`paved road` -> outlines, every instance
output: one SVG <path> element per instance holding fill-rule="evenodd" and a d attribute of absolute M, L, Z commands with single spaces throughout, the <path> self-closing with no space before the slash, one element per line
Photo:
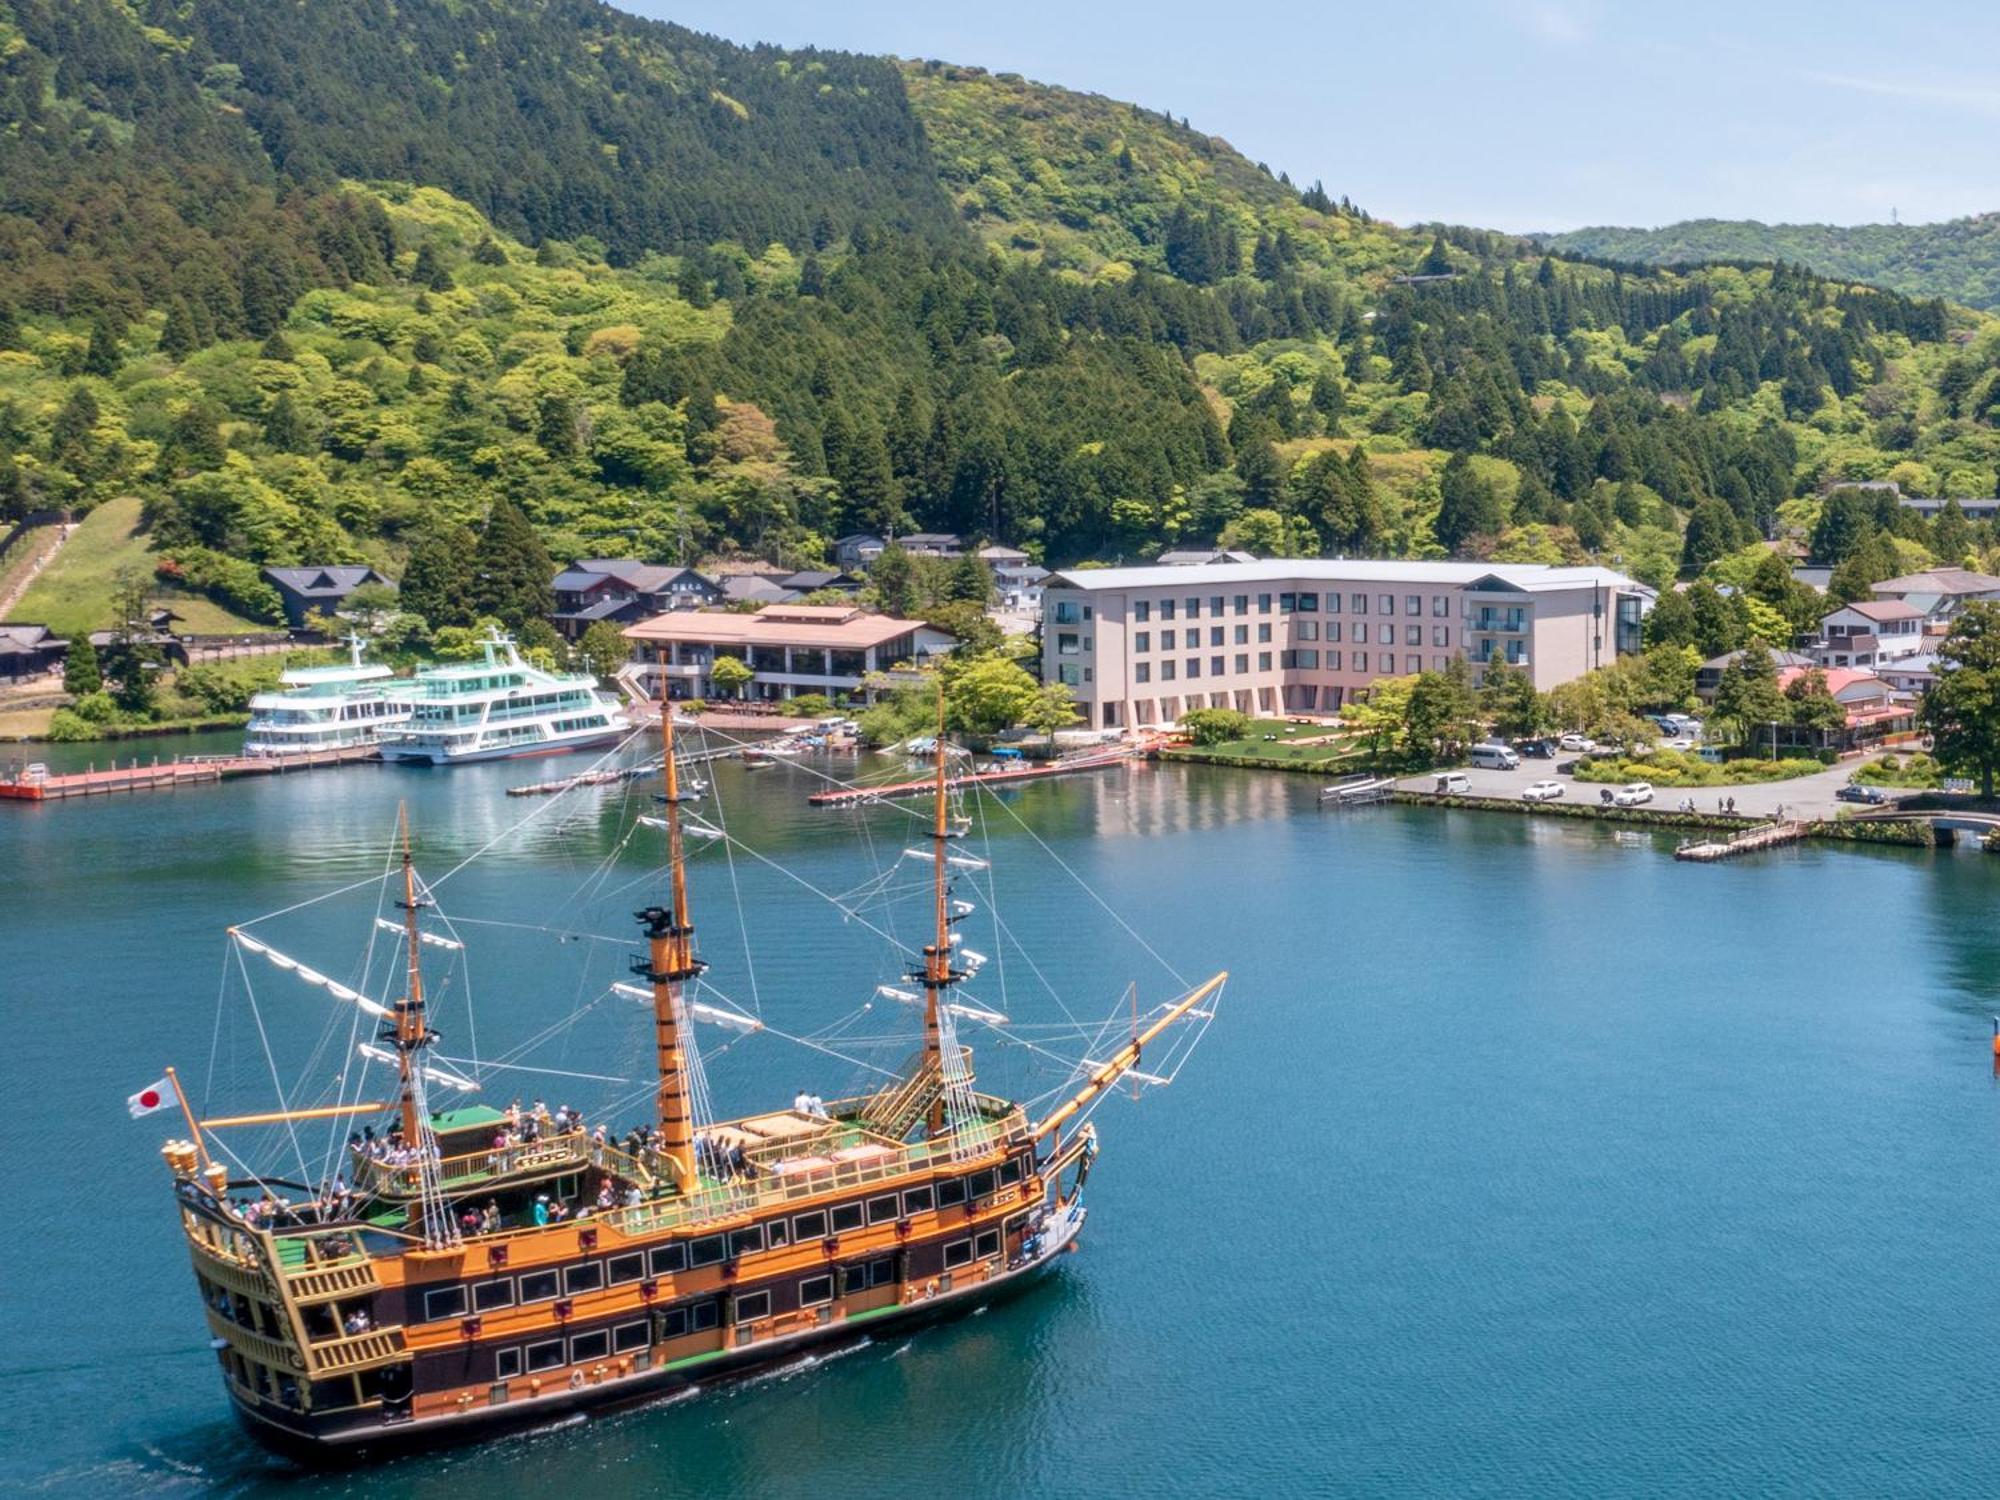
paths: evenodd
<path fill-rule="evenodd" d="M 1837 803 L 1834 793 L 1847 783 L 1860 761 L 1847 761 L 1812 775 L 1786 781 L 1725 788 L 1657 788 L 1651 809 L 1674 811 L 1685 796 L 1694 798 L 1697 811 L 1716 812 L 1719 798 L 1735 798 L 1737 815 L 1760 819 L 1775 817 L 1781 805 L 1786 815 L 1830 819 L 1841 806 L 1861 806 Z M 1598 802 L 1605 787 L 1603 783 L 1579 783 L 1554 771 L 1555 762 L 1524 758 L 1520 769 L 1513 771 L 1466 768 L 1472 795 L 1518 799 L 1527 786 L 1543 779 L 1560 781 L 1565 787 L 1564 801 Z M 1400 788 L 1419 791 L 1435 790 L 1436 772 L 1399 781 Z M 1890 798 L 1909 794 L 1889 789 Z"/>

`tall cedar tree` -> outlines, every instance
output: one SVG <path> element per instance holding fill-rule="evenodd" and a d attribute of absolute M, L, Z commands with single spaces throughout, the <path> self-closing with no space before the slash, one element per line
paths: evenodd
<path fill-rule="evenodd" d="M 399 588 L 400 607 L 423 618 L 433 629 L 471 625 L 476 617 L 473 605 L 475 576 L 473 558 L 479 543 L 471 531 L 463 527 L 431 527 L 419 538 L 409 557 Z"/>
<path fill-rule="evenodd" d="M 516 632 L 529 621 L 543 619 L 554 610 L 552 583 L 554 571 L 550 556 L 524 512 L 510 500 L 496 501 L 473 557 L 473 597 L 477 615 L 494 617 Z"/>

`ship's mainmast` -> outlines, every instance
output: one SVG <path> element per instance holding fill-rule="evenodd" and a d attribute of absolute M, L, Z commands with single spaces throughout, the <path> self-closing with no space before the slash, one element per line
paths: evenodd
<path fill-rule="evenodd" d="M 704 972 L 706 965 L 694 956 L 679 805 L 681 797 L 675 751 L 673 717 L 663 652 L 660 663 L 664 819 L 668 837 L 669 907 L 650 907 L 635 914 L 649 941 L 649 955 L 633 960 L 633 972 L 649 981 L 653 995 L 658 1069 L 657 1108 L 664 1156 L 682 1193 L 691 1193 L 697 1185 L 688 1063 L 682 1033 L 682 985 Z"/>
<path fill-rule="evenodd" d="M 933 941 L 924 948 L 925 966 L 919 975 L 925 994 L 925 1065 L 938 1081 L 939 1091 L 930 1107 L 928 1123 L 930 1135 L 940 1134 L 944 1127 L 944 1060 L 941 1017 L 947 989 L 966 975 L 952 966 L 951 921 L 948 874 L 950 834 L 947 813 L 947 765 L 944 688 L 941 680 L 938 685 L 938 709 L 935 752 L 933 847 L 935 920 Z"/>
<path fill-rule="evenodd" d="M 407 970 L 405 995 L 395 1008 L 393 1039 L 399 1071 L 399 1107 L 404 1140 L 413 1145 L 418 1142 L 420 1122 L 417 1082 L 421 1062 L 418 1055 L 433 1039 L 426 1026 L 420 952 L 419 909 L 428 903 L 418 899 L 406 805 L 398 806 L 402 849 L 403 897 L 398 904 L 404 912 Z"/>

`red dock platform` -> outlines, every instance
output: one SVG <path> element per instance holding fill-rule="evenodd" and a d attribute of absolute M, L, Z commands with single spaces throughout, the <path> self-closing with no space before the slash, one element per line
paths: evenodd
<path fill-rule="evenodd" d="M 191 757 L 165 762 L 141 763 L 46 776 L 31 779 L 24 774 L 0 782 L 0 801 L 42 802 L 92 796 L 178 788 L 257 775 L 283 774 L 374 759 L 373 747 L 357 746 L 341 749 L 286 756 L 258 757 Z"/>

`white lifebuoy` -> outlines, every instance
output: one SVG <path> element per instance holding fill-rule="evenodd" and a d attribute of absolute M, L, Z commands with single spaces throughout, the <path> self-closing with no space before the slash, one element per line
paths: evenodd
<path fill-rule="evenodd" d="M 569 1386 L 573 1390 L 580 1389 L 584 1383 L 584 1374 L 580 1369 L 572 1372 L 569 1382 Z"/>

